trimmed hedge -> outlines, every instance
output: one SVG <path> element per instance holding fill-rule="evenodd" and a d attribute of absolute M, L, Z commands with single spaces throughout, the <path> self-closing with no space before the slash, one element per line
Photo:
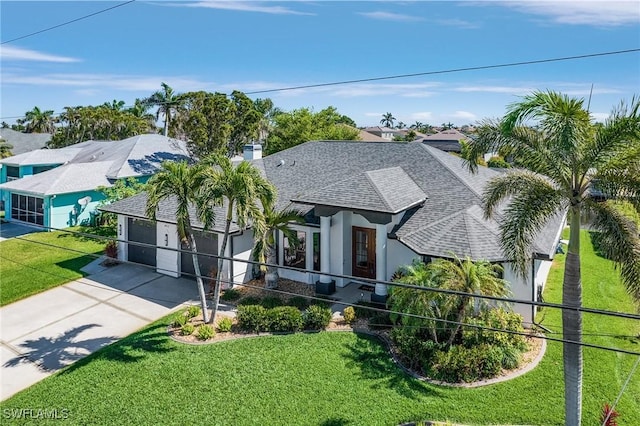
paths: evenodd
<path fill-rule="evenodd" d="M 267 318 L 269 331 L 278 332 L 291 332 L 300 331 L 303 327 L 304 323 L 301 311 L 294 306 L 280 306 L 267 310 L 266 314 Z"/>
<path fill-rule="evenodd" d="M 331 320 L 332 314 L 331 309 L 322 306 L 316 305 L 311 305 L 305 310 L 303 314 L 305 329 L 314 330 L 324 330 L 329 324 Z"/>
<path fill-rule="evenodd" d="M 312 305 L 303 312 L 293 306 L 279 306 L 269 309 L 259 305 L 242 305 L 238 307 L 237 318 L 238 325 L 241 330 L 251 332 L 293 332 L 305 329 L 314 330 L 322 330 L 326 328 L 331 320 L 332 314 L 331 310 L 322 306 Z"/>

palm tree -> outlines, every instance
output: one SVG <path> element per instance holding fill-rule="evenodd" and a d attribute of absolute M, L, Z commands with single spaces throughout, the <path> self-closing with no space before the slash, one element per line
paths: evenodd
<path fill-rule="evenodd" d="M 273 266 L 277 263 L 276 252 L 276 231 L 282 232 L 285 238 L 287 238 L 291 246 L 295 247 L 299 244 L 296 231 L 289 226 L 293 222 L 300 223 L 304 223 L 304 219 L 297 210 L 287 209 L 280 211 L 275 210 L 272 203 L 268 203 L 263 206 L 263 213 L 265 224 L 262 234 L 255 234 L 256 243 L 254 251 L 256 260 L 261 263 L 267 263 L 265 277 L 265 288 L 277 288 L 279 278 L 277 266 Z"/>
<path fill-rule="evenodd" d="M 36 105 L 32 110 L 25 113 L 25 118 L 23 122 L 25 125 L 25 133 L 53 133 L 55 130 L 55 120 L 53 117 L 54 110 L 41 110 Z"/>
<path fill-rule="evenodd" d="M 509 294 L 508 283 L 499 277 L 503 268 L 498 264 L 492 264 L 486 261 L 472 261 L 469 257 L 462 259 L 454 256 L 453 260 L 438 259 L 431 264 L 436 276 L 436 280 L 442 283 L 439 287 L 465 293 L 487 296 L 503 297 Z M 462 322 L 476 311 L 488 308 L 489 301 L 486 299 L 455 295 L 447 297 L 447 307 L 446 312 L 452 314 L 456 324 L 452 328 L 446 346 L 451 346 L 460 333 Z"/>
<path fill-rule="evenodd" d="M 381 124 L 386 127 L 391 128 L 393 127 L 395 121 L 395 117 L 393 117 L 393 114 L 389 112 L 386 113 L 382 115 L 382 120 L 380 120 L 380 124 Z"/>
<path fill-rule="evenodd" d="M 164 116 L 164 128 L 163 132 L 164 136 L 168 136 L 169 125 L 182 104 L 182 99 L 181 95 L 175 93 L 173 89 L 165 83 L 161 83 L 162 90 L 154 93 L 143 101 L 150 106 L 157 106 L 156 119 L 159 119 L 161 115 Z"/>
<path fill-rule="evenodd" d="M 209 228 L 214 222 L 213 209 L 209 208 L 206 201 L 200 197 L 200 189 L 203 185 L 206 178 L 205 167 L 200 165 L 190 166 L 186 161 L 163 163 L 160 171 L 147 182 L 147 192 L 148 198 L 146 206 L 146 216 L 155 221 L 158 206 L 164 199 L 175 198 L 176 202 L 176 209 L 175 214 L 178 232 L 181 241 L 187 241 L 191 249 L 193 262 L 204 321 L 208 323 L 208 312 L 205 292 L 201 274 L 195 237 L 193 233 L 189 211 L 191 205 L 195 206 L 198 218 L 203 224 L 205 229 Z"/>
<path fill-rule="evenodd" d="M 244 229 L 250 224 L 253 229 L 255 235 L 262 235 L 265 231 L 265 219 L 259 204 L 268 205 L 273 203 L 275 196 L 275 188 L 263 177 L 258 169 L 248 162 L 244 161 L 235 166 L 228 157 L 221 155 L 214 155 L 207 158 L 202 163 L 206 165 L 207 177 L 203 182 L 202 193 L 210 204 L 220 205 L 226 202 L 225 229 L 218 264 L 211 321 L 215 321 L 222 284 L 223 263 L 230 231 L 231 224 L 234 219 L 239 228 Z"/>
<path fill-rule="evenodd" d="M 628 105 L 623 102 L 612 113 L 604 125 L 596 125 L 583 105 L 584 101 L 553 92 L 536 92 L 509 106 L 506 116 L 501 121 L 486 121 L 479 130 L 478 139 L 471 145 L 474 152 L 468 160 L 471 171 L 476 170 L 478 154 L 485 152 L 498 152 L 501 147 L 509 147 L 522 168 L 496 177 L 489 184 L 484 193 L 484 214 L 489 217 L 499 210 L 503 201 L 508 203 L 507 209 L 502 211 L 501 234 L 502 245 L 506 258 L 514 259 L 519 273 L 525 274 L 535 236 L 552 217 L 568 212 L 570 232 L 563 282 L 563 299 L 562 324 L 564 338 L 573 342 L 563 342 L 563 355 L 565 386 L 565 422 L 569 425 L 579 425 L 581 421 L 582 401 L 582 313 L 575 309 L 581 306 L 582 295 L 580 265 L 580 230 L 582 212 L 589 211 L 595 217 L 591 226 L 601 232 L 600 247 L 620 268 L 622 281 L 636 301 L 640 301 L 640 241 L 636 226 L 616 210 L 609 201 L 600 201 L 594 197 L 598 189 L 609 200 L 624 200 L 632 202 L 636 210 L 640 210 L 640 143 L 640 100 L 634 98 Z M 524 124 L 531 118 L 537 121 L 537 129 Z"/>
<path fill-rule="evenodd" d="M 9 144 L 5 139 L 0 138 L 0 159 L 11 157 L 13 155 L 11 151 L 13 149 L 13 145 Z"/>

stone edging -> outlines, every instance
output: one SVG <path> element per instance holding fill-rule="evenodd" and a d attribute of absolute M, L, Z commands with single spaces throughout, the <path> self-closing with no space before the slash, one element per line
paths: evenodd
<path fill-rule="evenodd" d="M 546 339 L 542 338 L 542 345 L 537 355 L 533 360 L 522 367 L 505 375 L 489 379 L 466 383 L 452 383 L 435 380 L 421 375 L 406 367 L 400 360 L 396 352 L 392 350 L 392 342 L 385 336 L 380 333 L 375 332 L 362 328 L 353 328 L 351 329 L 327 329 L 323 331 L 332 332 L 350 332 L 358 334 L 363 334 L 375 337 L 381 341 L 386 347 L 387 351 L 390 355 L 394 364 L 407 374 L 416 379 L 421 381 L 440 386 L 458 388 L 475 388 L 494 384 L 510 380 L 526 374 L 535 368 L 540 362 L 546 352 L 547 343 Z M 207 345 L 225 342 L 232 340 L 294 334 L 287 332 L 276 333 L 272 332 L 259 334 L 254 333 L 248 334 L 236 334 L 232 336 L 211 341 L 197 341 L 193 342 L 187 341 L 174 337 L 170 330 L 170 325 L 167 325 L 167 333 L 171 340 L 183 344 L 198 346 L 201 345 Z M 319 331 L 308 330 L 301 333 L 319 333 Z"/>

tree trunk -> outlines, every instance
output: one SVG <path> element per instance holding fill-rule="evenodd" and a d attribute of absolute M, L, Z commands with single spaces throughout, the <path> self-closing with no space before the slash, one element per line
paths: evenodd
<path fill-rule="evenodd" d="M 464 315 L 468 301 L 468 297 L 463 297 L 461 303 L 460 307 L 458 310 L 456 317 L 456 321 L 457 323 L 448 340 L 446 346 L 449 347 L 452 345 L 461 327 L 460 323 L 461 324 L 464 318 Z"/>
<path fill-rule="evenodd" d="M 276 264 L 276 252 L 274 247 L 268 244 L 267 255 L 267 264 L 265 276 L 265 287 L 269 289 L 273 289 L 278 287 L 279 275 L 277 266 L 270 266 Z"/>
<path fill-rule="evenodd" d="M 169 119 L 169 114 L 166 110 L 165 113 L 164 128 L 163 133 L 166 138 L 168 135 L 168 129 L 169 123 L 170 117 Z"/>
<path fill-rule="evenodd" d="M 572 426 L 579 426 L 581 422 L 583 361 L 581 341 L 582 331 L 582 315 L 580 311 L 566 308 L 562 312 L 563 338 L 577 343 L 563 343 L 564 382 L 565 386 L 565 425 Z M 570 213 L 570 235 L 568 251 L 565 263 L 562 304 L 567 307 L 582 307 L 582 297 L 580 263 L 580 206 L 572 206 Z"/>
<path fill-rule="evenodd" d="M 192 260 L 193 262 L 197 285 L 201 303 L 201 307 L 203 315 L 203 320 L 206 324 L 209 319 L 208 315 L 208 311 L 205 292 L 203 282 L 201 275 L 200 267 L 198 258 L 195 237 L 192 233 L 189 233 L 189 238 L 192 254 Z"/>
<path fill-rule="evenodd" d="M 225 228 L 221 250 L 219 254 L 218 263 L 218 268 L 215 285 L 213 302 L 212 315 L 210 320 L 212 324 L 215 322 L 215 318 L 217 314 L 218 307 L 221 288 L 222 284 L 221 280 L 223 271 L 223 266 L 225 253 L 228 239 L 229 235 L 230 226 L 232 221 L 232 210 L 233 204 L 230 200 L 229 203 Z"/>

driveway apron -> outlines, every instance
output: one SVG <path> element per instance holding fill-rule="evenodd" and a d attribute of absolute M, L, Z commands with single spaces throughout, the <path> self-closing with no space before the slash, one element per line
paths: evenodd
<path fill-rule="evenodd" d="M 0 308 L 0 348 L 1 378 L 0 399 L 4 400 L 74 362 L 164 316 L 182 306 L 196 303 L 198 294 L 195 283 L 191 280 L 166 276 L 146 267 L 127 264 L 121 264 L 107 268 L 92 268 L 99 272 Z"/>

